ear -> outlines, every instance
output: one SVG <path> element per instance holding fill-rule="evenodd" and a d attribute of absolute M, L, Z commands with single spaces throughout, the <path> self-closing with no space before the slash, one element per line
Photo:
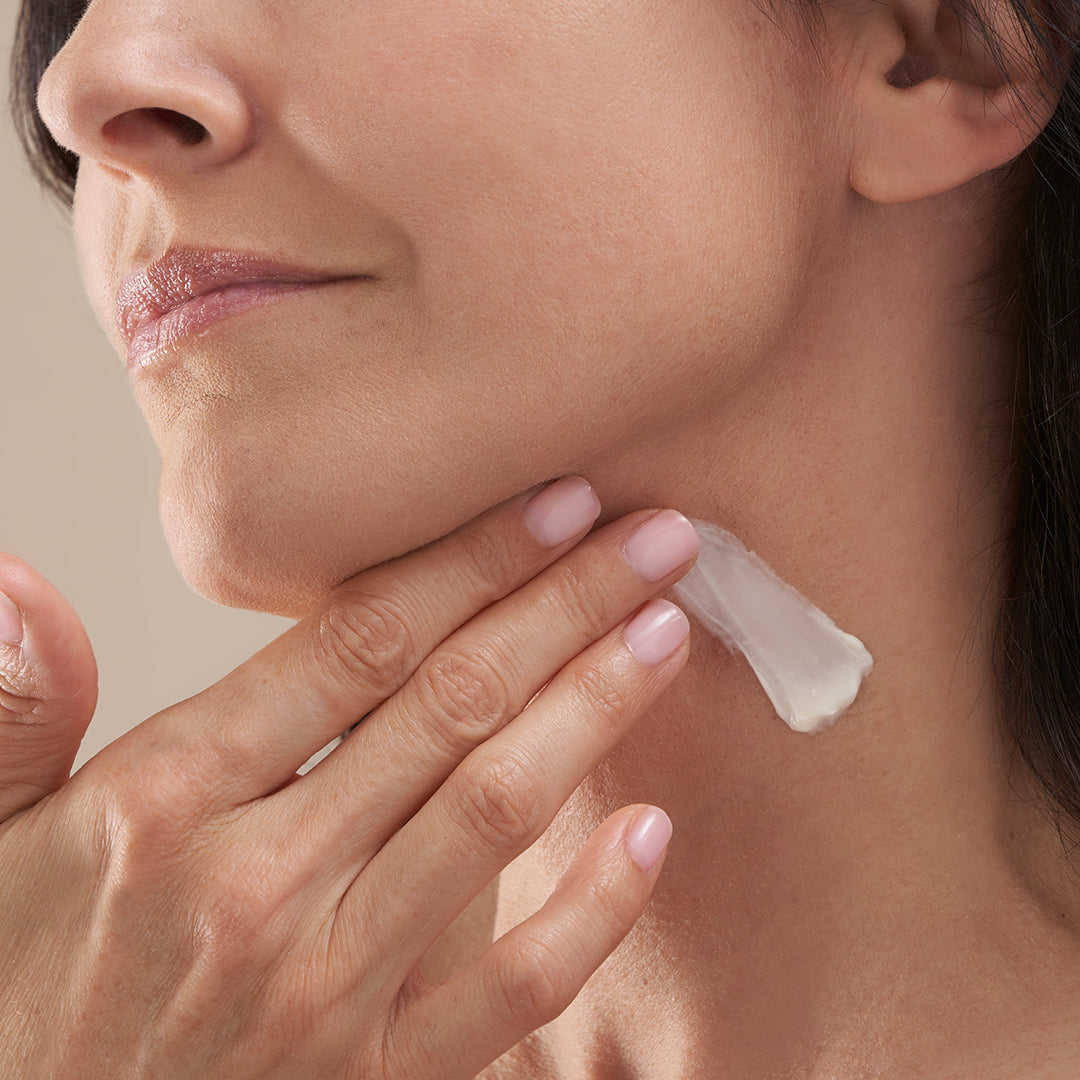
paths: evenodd
<path fill-rule="evenodd" d="M 850 72 L 855 111 L 850 178 L 853 190 L 877 203 L 905 203 L 948 191 L 1017 157 L 1038 136 L 1054 112 L 1069 68 L 1068 59 L 1047 50 L 1030 48 L 1008 0 L 986 0 L 982 13 L 997 46 L 991 52 L 974 19 L 966 26 L 951 7 L 933 0 L 876 0 L 861 10 L 858 26 L 847 24 L 855 51 Z"/>

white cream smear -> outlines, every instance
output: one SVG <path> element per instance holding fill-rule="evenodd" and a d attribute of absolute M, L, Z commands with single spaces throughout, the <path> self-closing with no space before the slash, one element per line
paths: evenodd
<path fill-rule="evenodd" d="M 874 664 L 871 655 L 857 638 L 845 632 L 729 532 L 709 522 L 692 519 L 702 541 L 696 565 L 672 588 L 680 602 L 732 651 L 737 649 L 745 656 L 777 712 L 795 732 L 815 732 L 827 728 L 853 703 L 863 680 Z"/>

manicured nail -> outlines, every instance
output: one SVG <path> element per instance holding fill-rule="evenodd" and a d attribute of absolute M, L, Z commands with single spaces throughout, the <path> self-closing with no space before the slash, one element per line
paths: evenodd
<path fill-rule="evenodd" d="M 699 546 L 698 535 L 690 521 L 682 514 L 674 510 L 663 510 L 646 521 L 633 532 L 623 544 L 625 557 L 637 573 L 647 581 L 658 581 L 695 556 Z"/>
<path fill-rule="evenodd" d="M 4 594 L 0 592 L 0 641 L 13 645 L 19 644 L 23 637 L 23 625 L 21 615 L 17 606 Z"/>
<path fill-rule="evenodd" d="M 667 846 L 672 834 L 672 824 L 667 814 L 658 807 L 649 807 L 640 813 L 626 833 L 625 842 L 627 851 L 634 863 L 643 871 L 648 872 L 655 866 Z"/>
<path fill-rule="evenodd" d="M 658 665 L 675 651 L 689 633 L 689 621 L 681 609 L 666 600 L 653 598 L 629 621 L 624 630 L 624 639 L 631 652 L 639 662 L 649 667 Z"/>
<path fill-rule="evenodd" d="M 526 526 L 535 539 L 545 547 L 554 547 L 587 530 L 600 514 L 600 503 L 590 484 L 581 477 L 565 477 L 551 483 L 530 500 L 523 511 Z"/>

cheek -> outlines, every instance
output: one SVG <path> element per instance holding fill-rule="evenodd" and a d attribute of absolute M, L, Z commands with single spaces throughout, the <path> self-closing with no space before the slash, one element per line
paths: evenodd
<path fill-rule="evenodd" d="M 395 55 L 394 77 L 376 85 L 370 111 L 359 97 L 354 111 L 365 118 L 363 136 L 350 142 L 342 127 L 327 171 L 353 170 L 358 185 L 398 223 L 412 245 L 416 307 L 443 341 L 447 363 L 468 353 L 489 384 L 501 382 L 513 358 L 521 358 L 558 396 L 623 398 L 637 385 L 641 402 L 662 403 L 680 389 L 684 395 L 672 411 L 699 395 L 695 386 L 670 379 L 690 363 L 707 363 L 710 373 L 746 361 L 748 343 L 761 342 L 792 295 L 803 239 L 792 210 L 799 197 L 801 119 L 785 99 L 792 87 L 766 69 L 777 53 L 750 16 L 727 23 L 722 4 L 585 4 L 578 20 L 501 37 L 487 24 L 486 45 L 458 42 L 453 62 L 436 52 L 411 61 L 407 50 Z M 650 358 L 652 384 L 641 361 Z"/>
<path fill-rule="evenodd" d="M 756 33 L 717 18 L 718 4 L 626 4 L 575 6 L 598 17 L 571 25 L 573 40 L 538 33 L 495 33 L 490 19 L 467 40 L 402 37 L 404 19 L 380 29 L 347 88 L 331 63 L 276 76 L 292 95 L 281 103 L 283 123 L 302 133 L 302 154 L 273 162 L 283 170 L 275 189 L 309 194 L 298 213 L 328 222 L 359 252 L 372 216 L 392 223 L 409 269 L 395 289 L 371 303 L 347 303 L 278 335 L 246 322 L 241 344 L 197 345 L 142 401 L 163 454 L 162 515 L 176 560 L 195 588 L 225 603 L 299 615 L 348 575 L 435 538 L 493 504 L 546 478 L 591 469 L 715 404 L 747 372 L 766 362 L 795 302 L 809 244 L 804 175 L 811 152 L 789 83 L 767 69 L 772 51 L 746 49 Z"/>
<path fill-rule="evenodd" d="M 740 288 L 761 294 L 776 284 L 767 262 L 794 244 L 778 232 L 778 208 L 789 202 L 800 158 L 795 145 L 805 127 L 778 42 L 779 32 L 748 0 L 656 4 L 654 0 L 497 5 L 462 1 L 447 12 L 445 5 L 420 2 L 415 23 L 363 15 L 350 33 L 326 46 L 340 52 L 349 40 L 370 42 L 351 62 L 356 76 L 343 88 L 335 64 L 310 69 L 306 89 L 296 88 L 284 111 L 306 123 L 306 154 L 321 175 L 341 177 L 395 221 L 412 246 L 419 300 L 440 317 L 477 314 L 467 332 L 475 335 L 483 315 L 526 331 L 536 320 L 596 326 L 606 310 L 611 324 L 652 303 L 669 316 L 720 275 L 730 302 Z"/>

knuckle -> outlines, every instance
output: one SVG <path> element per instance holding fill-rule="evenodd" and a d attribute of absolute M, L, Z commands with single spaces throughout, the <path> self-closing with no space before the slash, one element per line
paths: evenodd
<path fill-rule="evenodd" d="M 516 852 L 523 849 L 540 835 L 543 815 L 543 798 L 536 775 L 522 763 L 507 758 L 489 760 L 465 770 L 458 798 L 452 804 L 459 808 L 465 831 L 473 838 L 477 837 L 485 848 L 500 854 Z"/>
<path fill-rule="evenodd" d="M 565 620 L 567 616 L 588 627 L 599 627 L 607 624 L 611 616 L 612 600 L 609 582 L 604 574 L 595 572 L 585 574 L 586 567 L 565 561 L 552 569 L 552 588 L 546 592 L 546 601 L 557 609 L 557 614 Z"/>
<path fill-rule="evenodd" d="M 108 841 L 107 846 L 118 859 L 159 866 L 197 846 L 202 827 L 207 820 L 207 784 L 216 782 L 213 770 L 206 768 L 209 756 L 204 736 L 187 734 L 179 724 L 168 723 L 169 717 L 162 714 L 144 724 L 98 753 L 93 767 L 78 771 L 63 789 L 75 797 L 87 820 L 99 821 Z"/>
<path fill-rule="evenodd" d="M 190 739 L 188 745 L 178 749 L 172 756 L 176 780 L 186 775 L 190 778 L 191 790 L 205 790 L 209 785 L 221 794 L 239 778 L 257 775 L 265 765 L 268 754 L 273 752 L 271 728 L 252 725 L 236 726 L 214 725 L 208 727 Z"/>
<path fill-rule="evenodd" d="M 574 672 L 572 695 L 582 703 L 583 708 L 599 722 L 601 726 L 616 729 L 623 728 L 633 710 L 632 694 L 626 689 L 614 683 L 610 672 L 599 667 L 587 666 Z"/>
<path fill-rule="evenodd" d="M 243 873 L 210 870 L 203 875 L 191 922 L 195 951 L 217 970 L 234 966 L 257 966 L 275 956 L 286 933 L 284 915 L 280 897 L 280 869 L 269 865 L 263 860 L 249 856 L 245 859 L 237 859 L 233 865 L 243 864 Z"/>
<path fill-rule="evenodd" d="M 0 671 L 0 712 L 6 713 L 5 720 L 22 724 L 37 724 L 48 704 L 45 698 L 39 695 L 34 671 L 21 652 L 16 665 Z"/>
<path fill-rule="evenodd" d="M 245 737 L 223 724 L 205 723 L 193 724 L 190 710 L 182 703 L 165 710 L 127 736 L 128 750 L 116 760 L 123 771 L 118 778 L 124 785 L 130 780 L 131 793 L 142 805 L 171 815 L 201 814 L 205 806 L 205 795 L 209 787 L 218 787 L 233 770 L 251 770 L 265 759 L 265 734 L 256 728 Z"/>
<path fill-rule="evenodd" d="M 38 727 L 47 715 L 48 702 L 38 697 L 17 694 L 6 688 L 0 686 L 0 716 L 5 723 Z"/>
<path fill-rule="evenodd" d="M 593 879 L 587 884 L 581 906 L 607 931 L 609 936 L 618 940 L 625 934 L 632 922 L 632 918 L 627 901 L 627 893 L 620 880 L 616 875 L 609 873 Z"/>
<path fill-rule="evenodd" d="M 496 970 L 496 992 L 505 1003 L 509 1015 L 516 1026 L 529 1030 L 554 1020 L 565 1009 L 572 997 L 574 986 L 565 962 L 547 940 L 537 936 L 522 936 L 507 952 Z"/>
<path fill-rule="evenodd" d="M 401 603 L 388 594 L 374 594 L 352 591 L 335 597 L 318 619 L 317 642 L 320 654 L 333 668 L 350 682 L 389 693 L 404 683 L 411 673 L 416 653 L 411 631 Z"/>
<path fill-rule="evenodd" d="M 179 771 L 159 767 L 160 762 L 147 758 L 111 763 L 116 766 L 99 771 L 94 785 L 100 805 L 119 836 L 142 839 L 163 835 L 170 822 L 186 824 L 183 812 L 192 801 L 186 780 Z"/>
<path fill-rule="evenodd" d="M 514 695 L 506 680 L 499 673 L 497 661 L 480 648 L 469 654 L 448 650 L 434 657 L 418 671 L 415 677 L 422 710 L 434 736 L 442 740 L 451 752 L 460 755 L 473 748 L 500 728 L 513 710 Z"/>
<path fill-rule="evenodd" d="M 458 532 L 459 547 L 464 574 L 470 582 L 481 582 L 493 598 L 500 592 L 499 586 L 502 581 L 515 580 L 527 570 L 527 557 L 524 551 L 509 534 L 489 527 L 472 527 L 466 526 Z"/>

